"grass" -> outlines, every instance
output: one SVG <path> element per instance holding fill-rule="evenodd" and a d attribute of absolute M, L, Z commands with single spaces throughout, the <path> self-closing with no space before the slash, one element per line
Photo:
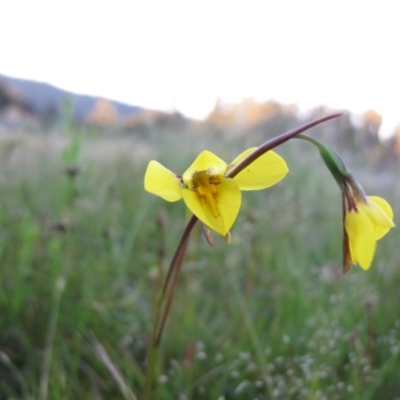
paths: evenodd
<path fill-rule="evenodd" d="M 183 171 L 201 150 L 210 149 L 228 161 L 244 149 L 262 143 L 251 136 L 162 134 L 156 131 L 144 138 L 138 137 L 73 136 L 67 132 L 62 135 L 35 136 L 19 135 L 1 137 L 0 145 L 0 261 L 0 399 L 129 399 L 139 397 L 143 383 L 153 304 L 163 270 L 172 254 L 185 222 L 184 203 L 167 203 L 144 192 L 142 181 L 147 162 L 153 157 L 177 172 Z M 339 190 L 311 147 L 293 140 L 278 150 L 287 159 L 291 172 L 282 183 L 266 191 L 244 193 L 241 213 L 232 231 L 232 243 L 228 246 L 218 237 L 214 248 L 208 245 L 197 226 L 190 243 L 178 290 L 162 343 L 160 365 L 154 399 L 366 399 L 400 399 L 398 373 L 400 366 L 400 272 L 396 254 L 400 233 L 395 229 L 379 243 L 373 267 L 366 273 L 356 266 L 345 276 L 341 276 L 341 210 Z M 388 198 L 398 216 L 400 194 L 395 184 L 375 194 Z M 369 191 L 373 190 L 375 183 L 371 165 L 363 165 L 359 170 Z"/>

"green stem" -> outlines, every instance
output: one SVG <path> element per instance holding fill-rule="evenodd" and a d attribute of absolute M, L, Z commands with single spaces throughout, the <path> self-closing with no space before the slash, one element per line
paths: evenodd
<path fill-rule="evenodd" d="M 250 308 L 250 307 L 244 296 L 239 283 L 237 279 L 235 279 L 234 274 L 228 274 L 230 278 L 231 282 L 231 286 L 233 287 L 236 301 L 237 299 L 238 308 L 241 309 L 244 321 L 244 326 L 250 339 L 252 345 L 259 365 L 260 365 L 263 375 L 268 376 L 267 363 L 264 350 L 261 342 L 260 337 L 257 332 Z"/>
<path fill-rule="evenodd" d="M 65 278 L 62 272 L 55 282 L 54 296 L 53 299 L 53 306 L 50 318 L 49 323 L 46 340 L 46 346 L 44 354 L 42 374 L 41 376 L 39 390 L 39 396 L 40 400 L 47 400 L 48 396 L 48 391 L 52 358 L 55 338 L 58 320 L 60 311 L 60 307 L 63 293 L 65 286 Z"/>

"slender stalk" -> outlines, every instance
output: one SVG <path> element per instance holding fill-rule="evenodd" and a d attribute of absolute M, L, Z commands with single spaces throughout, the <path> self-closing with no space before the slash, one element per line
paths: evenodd
<path fill-rule="evenodd" d="M 182 267 L 185 251 L 186 251 L 189 239 L 188 235 L 186 241 L 182 245 L 181 251 L 179 252 L 179 256 L 176 262 L 176 266 L 170 288 L 168 291 L 168 295 L 166 299 L 166 302 L 159 326 L 157 331 L 156 340 L 156 345 L 158 346 L 160 342 L 162 336 L 163 330 L 172 302 L 176 287 Z"/>
<path fill-rule="evenodd" d="M 161 296 L 164 297 L 169 285 L 170 280 L 172 276 L 174 269 L 181 255 L 182 249 L 184 245 L 189 238 L 191 232 L 198 219 L 197 217 L 193 215 L 186 226 L 176 249 L 173 257 L 170 264 L 164 284 L 161 292 Z"/>

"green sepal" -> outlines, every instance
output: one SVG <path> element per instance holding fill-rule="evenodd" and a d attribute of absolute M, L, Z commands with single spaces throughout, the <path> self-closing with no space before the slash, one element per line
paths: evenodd
<path fill-rule="evenodd" d="M 343 179 L 345 177 L 350 177 L 351 173 L 336 152 L 328 146 L 324 144 L 318 140 L 305 135 L 299 135 L 295 138 L 305 140 L 315 145 L 318 149 L 323 160 L 325 164 L 340 187 L 342 187 Z"/>

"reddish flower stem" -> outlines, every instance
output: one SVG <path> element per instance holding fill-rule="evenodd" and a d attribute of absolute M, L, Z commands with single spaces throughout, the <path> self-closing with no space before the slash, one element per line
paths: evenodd
<path fill-rule="evenodd" d="M 303 125 L 288 132 L 278 136 L 264 143 L 245 158 L 235 166 L 227 173 L 226 177 L 232 178 L 253 162 L 262 155 L 268 151 L 284 143 L 292 138 L 297 135 L 313 127 L 324 122 L 338 117 L 344 114 L 343 112 L 340 112 L 315 120 Z"/>
<path fill-rule="evenodd" d="M 192 230 L 196 223 L 198 219 L 197 217 L 193 215 L 187 225 L 183 233 L 179 243 L 177 249 L 171 262 L 171 265 L 164 285 L 162 291 L 164 297 L 167 290 L 168 290 L 168 294 L 166 300 L 166 302 L 161 319 L 158 325 L 157 333 L 155 337 L 155 344 L 158 345 L 161 340 L 162 335 L 164 326 L 169 312 L 170 307 L 172 303 L 173 297 L 183 263 L 183 259 L 186 251 L 190 236 Z M 172 280 L 169 286 L 168 284 L 171 279 L 172 276 Z"/>

